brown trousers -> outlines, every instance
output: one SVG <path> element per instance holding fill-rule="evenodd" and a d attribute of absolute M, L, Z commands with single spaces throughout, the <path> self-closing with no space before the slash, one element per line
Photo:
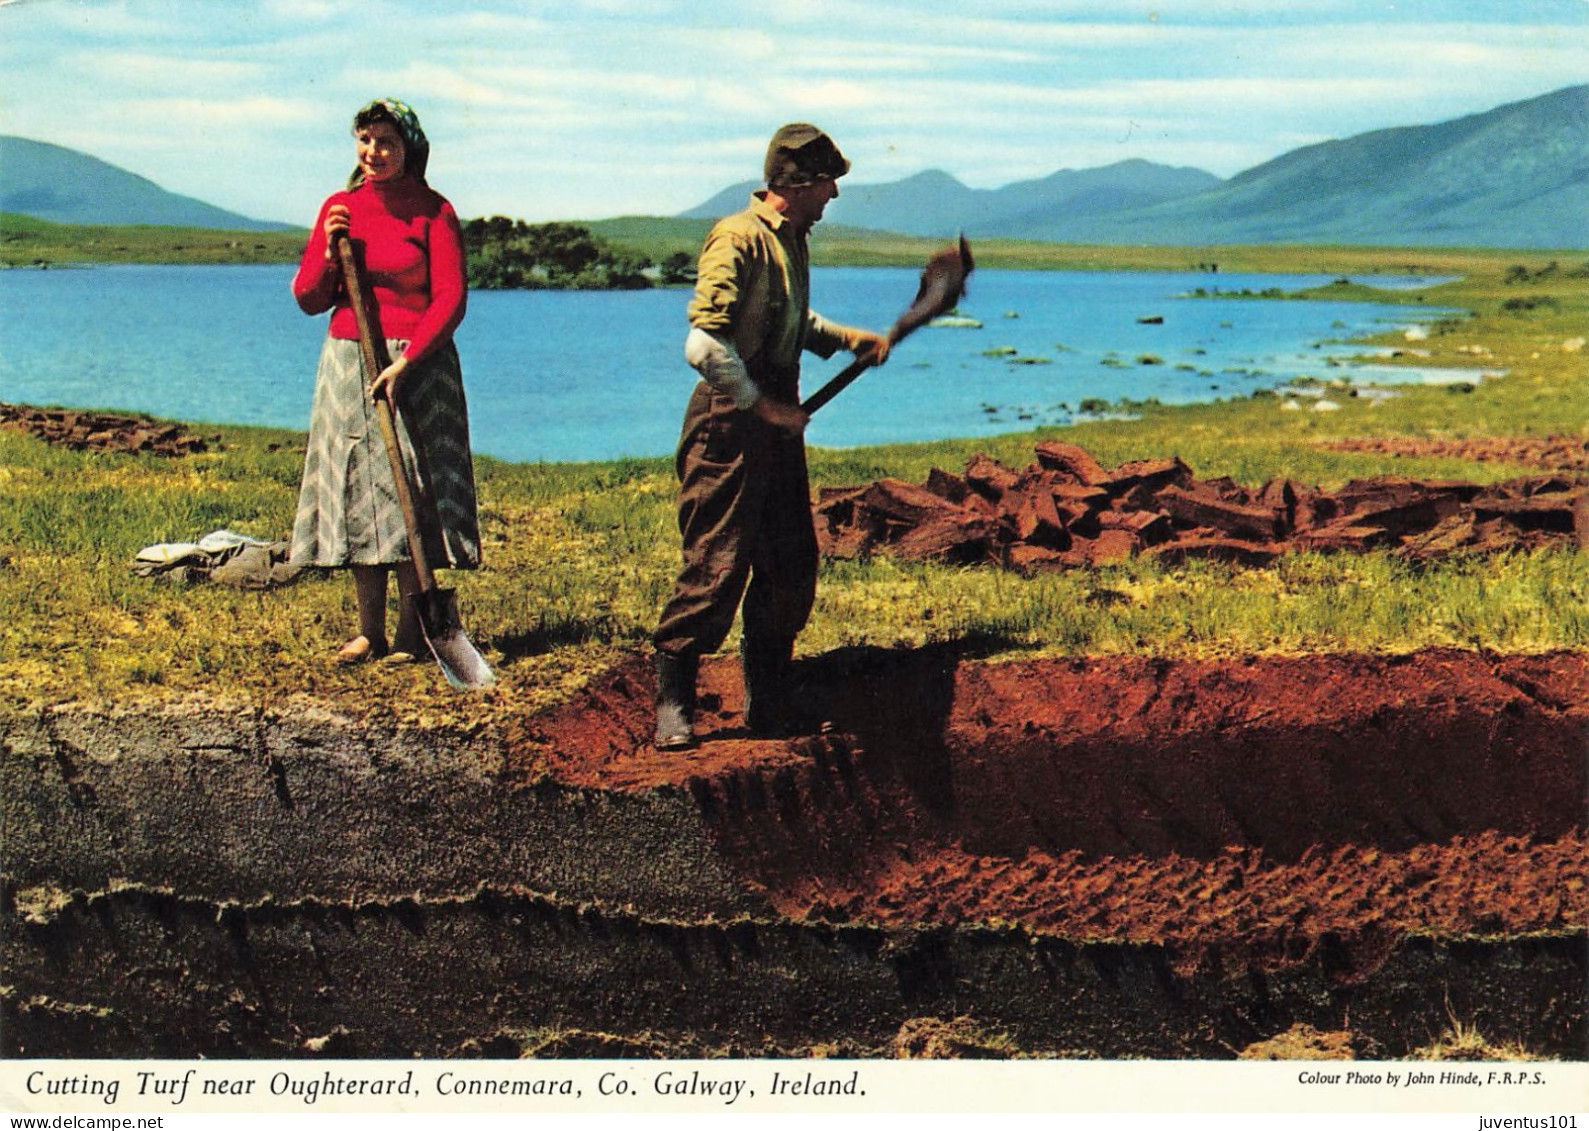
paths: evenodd
<path fill-rule="evenodd" d="M 683 547 L 683 565 L 653 638 L 657 650 L 676 655 L 699 655 L 719 649 L 743 600 L 743 631 L 747 642 L 772 647 L 789 647 L 808 620 L 814 602 L 819 559 L 812 514 L 803 437 L 771 426 L 749 411 L 741 411 L 702 380 L 689 400 L 676 460 L 679 481 L 678 518 Z"/>

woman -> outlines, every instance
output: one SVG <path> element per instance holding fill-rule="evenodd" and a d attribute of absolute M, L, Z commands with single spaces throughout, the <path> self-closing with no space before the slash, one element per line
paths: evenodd
<path fill-rule="evenodd" d="M 479 537 L 466 407 L 457 353 L 451 337 L 466 312 L 466 272 L 461 227 L 452 206 L 424 181 L 430 146 L 412 109 L 395 99 L 378 99 L 357 112 L 353 126 L 358 162 L 346 189 L 323 203 L 292 286 L 300 308 L 312 315 L 332 310 L 329 332 L 321 352 L 304 471 L 293 535 L 291 560 L 306 565 L 352 569 L 360 629 L 336 654 L 337 663 L 411 659 L 425 647 L 412 596 L 418 587 L 391 469 L 373 399 L 385 394 L 397 408 L 397 431 L 419 512 L 426 557 L 433 568 L 475 568 L 479 563 Z M 379 375 L 362 373 L 357 327 L 334 251 L 334 239 L 345 231 L 360 256 L 381 334 L 393 360 Z M 391 646 L 386 637 L 387 576 L 395 570 L 401 609 Z"/>

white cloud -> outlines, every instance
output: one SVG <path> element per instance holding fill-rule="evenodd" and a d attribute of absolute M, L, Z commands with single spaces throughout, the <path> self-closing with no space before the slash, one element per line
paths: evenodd
<path fill-rule="evenodd" d="M 179 90 L 197 92 L 233 87 L 253 87 L 267 74 L 265 64 L 231 58 L 186 58 L 173 54 L 111 50 L 91 53 L 79 51 L 62 59 L 62 65 L 74 68 L 79 75 L 106 83 L 134 84 L 143 89 Z"/>
<path fill-rule="evenodd" d="M 307 25 L 335 21 L 348 15 L 348 5 L 340 0 L 256 0 L 256 5 L 260 12 L 274 22 L 285 25 Z"/>
<path fill-rule="evenodd" d="M 1444 120 L 1583 80 L 1582 42 L 1589 5 L 1553 0 L 1476 4 L 1463 0 L 1307 0 L 1260 6 L 1248 0 L 993 0 L 940 6 L 893 0 L 758 0 L 689 6 L 664 0 L 552 0 L 460 5 L 408 0 L 273 0 L 223 9 L 194 0 L 42 2 L 0 6 L 0 107 L 7 130 L 82 148 L 188 194 L 259 216 L 300 221 L 346 173 L 350 114 L 369 97 L 391 93 L 415 103 L 436 146 L 433 166 L 445 192 L 527 219 L 684 208 L 757 171 L 766 136 L 782 120 L 814 118 L 835 134 L 866 181 L 889 180 L 935 166 L 981 188 L 1136 156 L 1228 175 L 1303 143 L 1389 126 Z M 247 164 L 249 144 L 270 160 Z"/>
<path fill-rule="evenodd" d="M 265 96 L 216 99 L 192 97 L 129 100 L 120 109 L 120 117 L 127 124 L 160 127 L 172 122 L 182 122 L 182 132 L 196 131 L 202 133 L 214 130 L 244 128 L 255 134 L 267 123 L 274 127 L 292 124 L 311 124 L 318 120 L 318 108 L 299 101 Z M 252 146 L 257 142 L 245 136 L 238 144 Z"/>

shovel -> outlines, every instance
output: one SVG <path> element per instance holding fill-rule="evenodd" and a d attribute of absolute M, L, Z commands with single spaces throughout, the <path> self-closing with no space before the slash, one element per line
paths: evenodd
<path fill-rule="evenodd" d="M 488 687 L 495 682 L 495 675 L 462 630 L 455 591 L 439 589 L 425 555 L 411 487 L 399 448 L 391 402 L 384 396 L 377 396 L 376 411 L 391 466 L 417 579 L 417 592 L 412 597 L 426 643 L 452 688 L 462 690 Z M 340 232 L 335 242 L 342 273 L 358 327 L 363 365 L 368 378 L 372 380 L 391 363 L 383 338 L 376 334 L 367 303 L 367 291 L 351 240 Z"/>
<path fill-rule="evenodd" d="M 957 244 L 934 254 L 925 266 L 916 298 L 885 335 L 892 347 L 918 328 L 952 308 L 964 294 L 966 281 L 974 267 L 970 246 L 962 234 Z M 855 360 L 802 403 L 801 408 L 808 414 L 814 413 L 850 384 L 875 363 L 868 356 Z"/>

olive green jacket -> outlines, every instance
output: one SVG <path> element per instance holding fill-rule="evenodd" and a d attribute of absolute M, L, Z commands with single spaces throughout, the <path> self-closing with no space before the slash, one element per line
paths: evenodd
<path fill-rule="evenodd" d="M 693 353 L 690 358 L 705 378 L 744 409 L 765 393 L 797 402 L 800 352 L 806 349 L 827 359 L 840 349 L 856 349 L 859 331 L 824 320 L 809 307 L 809 256 L 806 233 L 796 228 L 757 192 L 746 209 L 720 220 L 709 233 L 699 260 L 696 288 L 688 310 L 689 325 L 734 348 L 752 387 L 747 388 L 720 356 L 703 365 Z"/>

